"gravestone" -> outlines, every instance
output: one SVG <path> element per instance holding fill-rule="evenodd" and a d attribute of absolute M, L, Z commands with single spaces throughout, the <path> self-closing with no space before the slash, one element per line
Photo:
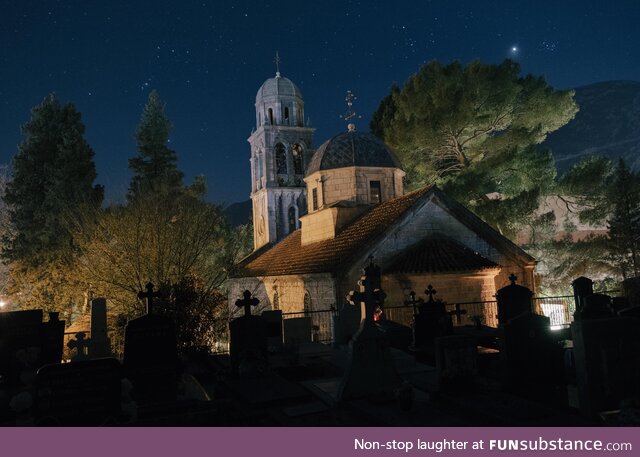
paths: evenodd
<path fill-rule="evenodd" d="M 111 356 L 111 351 L 110 340 L 107 333 L 107 304 L 105 298 L 96 298 L 91 301 L 91 344 L 89 347 L 89 356 L 92 358 L 99 358 Z"/>
<path fill-rule="evenodd" d="M 601 412 L 619 408 L 622 400 L 640 395 L 640 321 L 636 318 L 616 317 L 605 319 L 586 319 L 572 323 L 573 346 L 580 411 L 586 416 L 594 418 Z"/>
<path fill-rule="evenodd" d="M 49 312 L 49 320 L 42 324 L 42 343 L 41 364 L 57 363 L 61 362 L 63 353 L 64 341 L 65 321 L 59 320 L 59 312 Z"/>
<path fill-rule="evenodd" d="M 34 373 L 42 364 L 42 344 L 41 339 L 43 314 L 42 310 L 28 310 L 22 311 L 0 312 L 0 376 L 4 384 L 9 387 L 14 387 L 24 382 L 24 376 L 30 372 Z"/>
<path fill-rule="evenodd" d="M 354 291 L 348 297 L 348 301 L 341 308 L 338 315 L 334 316 L 334 346 L 338 347 L 343 346 L 348 344 L 359 329 L 361 320 L 362 319 L 360 307 L 355 305 L 352 300 Z"/>
<path fill-rule="evenodd" d="M 83 361 L 74 363 L 45 365 L 37 373 L 34 406 L 36 423 L 40 425 L 57 425 L 84 426 L 99 425 L 107 423 L 114 424 L 119 418 L 121 411 L 121 387 L 122 369 L 120 363 L 116 359 L 110 358 Z"/>
<path fill-rule="evenodd" d="M 345 372 L 338 389 L 337 400 L 341 401 L 374 395 L 384 395 L 391 396 L 401 381 L 396 371 L 384 333 L 375 325 L 374 318 L 376 307 L 383 306 L 385 295 L 380 286 L 380 268 L 374 264 L 371 257 L 370 262 L 359 282 L 360 292 L 354 295 L 354 303 L 359 304 L 361 311 L 361 321 L 360 328 L 349 344 L 349 352 Z"/>
<path fill-rule="evenodd" d="M 414 307 L 413 348 L 415 349 L 434 348 L 436 337 L 446 336 L 452 334 L 452 327 L 450 315 L 446 311 L 445 303 L 439 300 L 435 300 L 434 297 L 438 292 L 430 284 L 424 292 L 428 297 L 427 301 L 416 301 L 412 298 Z M 416 296 L 412 291 L 412 297 Z"/>
<path fill-rule="evenodd" d="M 548 398 L 563 381 L 563 350 L 551 333 L 551 325 L 548 317 L 530 313 L 525 313 L 511 319 L 502 326 L 502 334 L 500 350 L 500 356 L 504 381 L 509 390 L 533 398 Z"/>
<path fill-rule="evenodd" d="M 594 319 L 604 319 L 614 317 L 615 314 L 611 306 L 611 297 L 603 294 L 592 294 L 582 298 L 582 305 L 574 314 L 574 318 L 576 321 Z"/>
<path fill-rule="evenodd" d="M 259 305 L 259 299 L 251 297 L 251 293 L 246 289 L 243 293 L 243 299 L 238 299 L 235 304 L 240 308 L 244 308 L 244 315 L 231 321 L 229 325 L 230 331 L 230 360 L 234 374 L 244 377 L 257 377 L 265 373 L 268 365 L 268 359 L 267 324 L 261 316 L 251 315 L 251 308 Z"/>
<path fill-rule="evenodd" d="M 572 282 L 572 286 L 574 294 L 575 306 L 575 311 L 578 312 L 585 304 L 585 298 L 588 296 L 593 294 L 593 281 L 590 279 L 582 276 L 577 278 Z"/>
<path fill-rule="evenodd" d="M 283 346 L 283 318 L 281 310 L 265 310 L 261 315 L 266 324 L 267 338 L 267 346 L 269 352 L 276 352 L 281 350 Z"/>
<path fill-rule="evenodd" d="M 479 369 L 476 339 L 470 336 L 455 336 L 437 337 L 435 341 L 436 368 L 438 380 L 438 385 L 440 390 L 447 390 L 458 389 L 461 387 L 471 388 L 474 380 L 478 375 Z"/>
<path fill-rule="evenodd" d="M 284 340 L 285 346 L 300 346 L 300 345 L 312 342 L 312 322 L 310 317 L 299 317 L 297 318 L 291 318 L 283 320 L 284 330 Z"/>
<path fill-rule="evenodd" d="M 123 363 L 125 376 L 133 383 L 132 397 L 139 403 L 153 403 L 176 400 L 177 388 L 181 372 L 177 351 L 177 345 L 174 321 L 169 317 L 153 314 L 153 299 L 159 296 L 158 292 L 153 291 L 154 285 L 149 282 L 146 286 L 147 291 L 138 293 L 138 298 L 147 300 L 147 314 L 129 322 L 125 329 L 125 337 Z"/>
<path fill-rule="evenodd" d="M 533 292 L 527 288 L 516 284 L 517 279 L 516 275 L 512 273 L 509 277 L 511 284 L 500 289 L 496 294 L 498 317 L 499 324 L 505 324 L 511 319 L 525 313 L 531 313 L 533 309 L 533 305 L 532 300 Z"/>
<path fill-rule="evenodd" d="M 640 306 L 640 277 L 634 277 L 623 280 L 622 285 L 622 292 L 624 296 L 629 302 L 631 306 Z"/>

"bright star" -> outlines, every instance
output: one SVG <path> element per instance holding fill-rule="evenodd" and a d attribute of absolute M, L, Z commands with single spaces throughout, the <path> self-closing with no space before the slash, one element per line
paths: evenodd
<path fill-rule="evenodd" d="M 518 51 L 518 50 L 517 46 L 513 46 L 511 49 L 512 52 L 515 53 Z"/>

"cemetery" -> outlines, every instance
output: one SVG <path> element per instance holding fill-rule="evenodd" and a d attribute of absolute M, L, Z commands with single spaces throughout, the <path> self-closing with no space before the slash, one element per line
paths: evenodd
<path fill-rule="evenodd" d="M 66 344 L 75 355 L 63 361 L 64 324 L 54 313 L 46 320 L 40 310 L 0 312 L 0 422 L 5 426 L 97 425 L 102 426 L 152 425 L 245 426 L 401 426 L 536 426 L 639 425 L 640 336 L 639 304 L 625 298 L 594 293 L 591 279 L 580 277 L 573 282 L 575 309 L 569 325 L 554 331 L 549 317 L 534 312 L 534 295 L 511 274 L 510 284 L 497 291 L 495 308 L 497 327 L 460 319 L 464 306 L 450 307 L 429 284 L 422 299 L 413 291 L 409 301 L 396 307 L 386 301 L 379 268 L 371 258 L 356 285 L 339 310 L 326 310 L 331 334 L 326 341 L 313 340 L 312 316 L 288 317 L 280 311 L 265 310 L 258 314 L 260 301 L 247 291 L 234 302 L 241 315 L 229 321 L 229 351 L 194 355 L 179 354 L 173 319 L 155 312 L 154 304 L 162 298 L 150 282 L 137 298 L 146 303 L 146 314 L 127 323 L 122 359 L 114 358 L 106 331 L 108 301 L 95 297 L 91 302 L 91 331 L 79 332 Z M 411 319 L 397 323 L 386 316 L 396 309 L 404 309 Z"/>
<path fill-rule="evenodd" d="M 640 277 L 640 264 L 634 250 L 634 269 L 625 264 L 621 291 L 600 290 L 586 277 L 572 278 L 573 296 L 538 297 L 538 262 L 506 227 L 460 198 L 445 181 L 414 179 L 382 137 L 355 128 L 354 93 L 347 91 L 347 128 L 316 147 L 300 88 L 281 74 L 276 53 L 276 75 L 263 83 L 255 96 L 256 124 L 248 139 L 251 150 L 251 225 L 228 228 L 221 209 L 204 201 L 205 180 L 185 186 L 174 152 L 167 148 L 170 125 L 157 92 L 151 92 L 137 134 L 141 156 L 129 161 L 134 174 L 124 207 L 100 209 L 103 196 L 100 186 L 67 194 L 93 194 L 94 214 L 76 214 L 78 227 L 54 226 L 29 238 L 16 236 L 8 253 L 32 260 L 28 269 L 15 259 L 9 273 L 13 279 L 28 274 L 12 297 L 22 300 L 14 309 L 0 311 L 0 426 L 63 426 L 233 426 L 521 426 L 640 426 Z M 42 181 L 29 168 L 8 184 L 7 203 L 15 217 L 23 198 L 16 189 Z M 500 202 L 503 195 L 485 189 L 472 191 L 489 207 Z M 455 160 L 447 156 L 434 162 L 437 166 L 470 164 L 462 149 Z M 56 264 L 34 240 L 54 240 Z M 44 111 L 54 113 L 61 107 L 53 94 L 43 102 Z M 500 214 L 504 219 L 525 218 L 508 206 Z M 492 126 L 485 133 L 500 142 L 503 133 Z M 86 311 L 73 314 L 84 291 Z M 44 210 L 26 206 L 24 219 Z M 35 108 L 33 125 L 42 125 Z M 160 135 L 148 144 L 150 130 Z"/>

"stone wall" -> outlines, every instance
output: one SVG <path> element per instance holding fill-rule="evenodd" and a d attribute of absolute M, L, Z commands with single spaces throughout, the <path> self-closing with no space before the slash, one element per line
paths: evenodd
<path fill-rule="evenodd" d="M 228 300 L 231 318 L 237 317 L 243 312 L 235 307 L 235 301 L 242 296 L 243 290 L 250 290 L 254 296 L 260 300 L 257 311 L 253 312 L 259 314 L 262 310 L 271 309 L 279 309 L 286 313 L 304 313 L 305 293 L 309 294 L 310 311 L 320 311 L 327 310 L 332 306 L 336 307 L 336 297 L 333 277 L 329 274 L 318 274 L 316 275 L 295 275 L 229 279 L 227 283 L 228 293 Z"/>
<path fill-rule="evenodd" d="M 382 278 L 382 287 L 387 295 L 386 306 L 402 306 L 410 299 L 409 292 L 414 291 L 416 295 L 424 300 L 428 298 L 424 291 L 430 284 L 437 292 L 435 298 L 450 304 L 484 301 L 494 301 L 496 292 L 495 283 L 495 277 L 500 269 L 488 269 L 481 272 L 473 273 L 429 274 L 425 275 L 413 274 L 385 274 Z M 466 323 L 471 323 L 471 316 L 478 315 L 483 316 L 485 323 L 496 322 L 495 306 L 484 306 L 480 304 L 464 305 L 460 308 L 467 311 L 463 318 Z"/>
<path fill-rule="evenodd" d="M 405 174 L 402 170 L 395 168 L 361 167 L 346 167 L 344 168 L 319 171 L 310 175 L 305 178 L 309 196 L 314 188 L 318 188 L 318 208 L 325 207 L 340 201 L 348 201 L 359 204 L 372 204 L 370 193 L 370 181 L 379 181 L 381 186 L 381 196 L 384 201 L 403 195 L 403 187 L 402 178 Z M 308 198 L 309 213 L 314 212 L 312 199 Z"/>

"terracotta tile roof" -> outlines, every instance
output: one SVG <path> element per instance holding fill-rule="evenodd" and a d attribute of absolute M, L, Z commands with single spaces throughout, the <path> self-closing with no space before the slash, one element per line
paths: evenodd
<path fill-rule="evenodd" d="M 468 248 L 450 239 L 442 237 L 436 237 L 427 239 L 404 251 L 383 273 L 441 273 L 452 272 L 475 271 L 501 267 L 499 265 Z"/>
<path fill-rule="evenodd" d="M 301 231 L 298 230 L 273 246 L 268 246 L 255 252 L 241 262 L 237 269 L 230 277 L 276 276 L 281 275 L 332 272 L 339 270 L 341 266 L 349 267 L 349 259 L 361 253 L 365 247 L 374 242 L 390 225 L 396 221 L 432 188 L 425 187 L 400 197 L 381 203 L 354 221 L 334 238 L 302 246 L 301 241 Z"/>

